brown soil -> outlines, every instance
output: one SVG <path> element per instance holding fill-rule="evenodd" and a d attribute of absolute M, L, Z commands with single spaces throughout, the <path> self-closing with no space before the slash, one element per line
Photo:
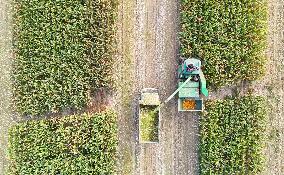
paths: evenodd
<path fill-rule="evenodd" d="M 125 175 L 134 174 L 135 164 L 135 154 L 134 150 L 135 144 L 135 122 L 134 118 L 135 110 L 135 106 L 133 105 L 134 95 L 134 70 L 135 72 L 134 61 L 135 56 L 134 48 L 135 44 L 134 40 L 135 14 L 135 2 L 131 0 L 120 0 L 119 12 L 118 17 L 118 45 L 118 54 L 115 59 L 117 67 L 116 66 L 115 77 L 117 89 L 117 94 L 115 95 L 114 102 L 115 107 L 118 112 L 119 137 L 118 158 L 118 174 Z"/>
<path fill-rule="evenodd" d="M 14 120 L 13 117 L 14 116 L 11 108 L 12 100 L 12 83 L 10 78 L 12 66 L 12 56 L 11 52 L 12 44 L 11 23 L 10 1 L 8 0 L 6 1 L 0 1 L 0 13 L 1 11 L 0 20 L 0 77 L 0 174 L 4 174 L 5 168 L 7 165 L 7 156 L 8 134 L 8 129 L 12 124 Z"/>
<path fill-rule="evenodd" d="M 265 152 L 266 158 L 266 166 L 263 175 L 284 175 L 284 20 L 283 22 L 284 14 L 284 0 L 269 0 L 269 31 L 267 55 L 269 59 L 268 66 L 268 71 L 265 79 L 254 83 L 256 93 L 263 94 L 267 96 L 271 109 L 267 112 L 269 113 L 268 130 L 268 141 Z"/>
<path fill-rule="evenodd" d="M 176 88 L 177 46 L 178 17 L 177 12 L 177 2 L 173 1 L 163 0 L 151 1 L 153 0 L 138 0 L 136 6 L 137 11 L 136 22 L 136 59 L 136 78 L 135 82 L 136 90 L 135 94 L 138 98 L 141 89 L 151 87 L 159 90 L 161 100 L 165 100 Z M 160 117 L 161 124 L 160 131 L 160 144 L 139 144 L 138 139 L 135 148 L 135 153 L 137 157 L 135 174 L 178 174 L 174 169 L 175 164 L 174 159 L 177 152 L 174 150 L 182 145 L 173 142 L 175 138 L 180 136 L 175 134 L 175 129 L 179 129 L 174 121 L 177 120 L 178 114 L 174 99 L 161 110 Z M 136 120 L 138 120 L 138 116 L 136 116 Z"/>

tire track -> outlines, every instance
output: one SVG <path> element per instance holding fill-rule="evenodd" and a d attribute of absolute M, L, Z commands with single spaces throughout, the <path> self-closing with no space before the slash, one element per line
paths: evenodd
<path fill-rule="evenodd" d="M 0 174 L 4 174 L 8 162 L 7 158 L 8 146 L 8 130 L 10 126 L 14 123 L 18 116 L 13 112 L 12 99 L 13 98 L 12 91 L 12 83 L 11 79 L 12 65 L 12 57 L 13 59 L 12 50 L 12 23 L 11 4 L 11 0 L 0 0 L 0 27 L 1 25 L 0 32 L 0 76 L 1 74 L 0 81 L 0 90 L 1 88 L 0 95 Z"/>
<path fill-rule="evenodd" d="M 266 166 L 265 171 L 261 174 L 266 175 L 280 175 L 284 174 L 284 111 L 284 50 L 284 21 L 283 23 L 284 15 L 284 2 L 281 0 L 269 0 L 268 7 L 269 11 L 268 36 L 268 44 L 267 55 L 269 59 L 267 66 L 268 70 L 267 74 L 265 78 L 262 82 L 255 82 L 258 83 L 265 87 L 265 91 L 260 90 L 260 94 L 262 93 L 268 97 L 268 101 L 270 105 L 271 109 L 268 113 L 269 113 L 268 126 L 268 141 L 265 152 L 266 158 Z"/>
<path fill-rule="evenodd" d="M 178 20 L 178 1 L 160 0 L 136 0 L 137 15 L 136 28 L 136 74 L 137 80 L 136 85 L 137 89 L 136 93 L 139 97 L 139 93 L 142 88 L 151 87 L 159 89 L 161 100 L 165 100 L 176 88 L 177 80 L 176 70 L 177 66 L 178 44 L 177 34 L 179 25 Z M 198 130 L 196 126 L 198 122 L 192 113 L 177 113 L 177 97 L 166 105 L 161 111 L 160 143 L 155 145 L 144 144 L 144 145 L 136 144 L 137 161 L 136 166 L 136 174 L 142 175 L 163 174 L 195 174 L 197 171 L 197 151 L 196 147 L 198 139 L 197 136 Z"/>

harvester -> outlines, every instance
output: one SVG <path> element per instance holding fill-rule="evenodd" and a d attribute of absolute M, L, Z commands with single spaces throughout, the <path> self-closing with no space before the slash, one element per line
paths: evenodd
<path fill-rule="evenodd" d="M 195 58 L 189 58 L 187 59 L 182 59 L 182 63 L 178 66 L 178 76 L 179 80 L 178 83 L 178 87 L 162 104 L 160 101 L 157 89 L 151 88 L 142 89 L 141 94 L 141 98 L 139 102 L 139 137 L 140 143 L 158 143 L 158 138 L 159 134 L 157 133 L 159 130 L 159 112 L 161 107 L 168 102 L 178 93 L 178 111 L 203 111 L 203 97 L 208 97 L 208 91 L 206 87 L 206 81 L 204 75 L 202 71 L 202 65 L 200 60 Z"/>
<path fill-rule="evenodd" d="M 202 71 L 201 66 L 201 61 L 197 59 L 193 58 L 191 58 L 183 61 L 183 62 L 180 66 L 179 64 L 178 72 L 179 80 L 178 85 L 178 89 L 165 101 L 168 102 L 177 92 L 179 97 L 178 100 L 178 111 L 202 111 L 203 109 L 203 101 L 202 96 L 207 97 L 208 95 L 208 91 L 206 87 L 206 80 Z"/>

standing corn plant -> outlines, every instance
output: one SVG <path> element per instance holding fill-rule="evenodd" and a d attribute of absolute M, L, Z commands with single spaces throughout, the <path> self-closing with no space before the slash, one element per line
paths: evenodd
<path fill-rule="evenodd" d="M 30 121 L 18 124 L 9 129 L 9 155 L 10 163 L 7 175 L 25 174 L 29 175 L 58 174 L 78 174 L 82 175 L 87 174 L 99 175 L 106 174 L 115 174 L 116 170 L 115 166 L 116 164 L 117 132 L 117 121 L 116 114 L 112 111 L 109 110 L 103 113 L 91 114 L 83 114 L 79 116 L 69 116 L 58 119 L 58 118 L 47 120 Z"/>
<path fill-rule="evenodd" d="M 103 1 L 86 1 L 76 0 L 72 1 L 60 0 L 55 1 L 51 0 L 14 0 L 14 48 L 15 53 L 14 80 L 15 103 L 19 112 L 24 115 L 41 115 L 50 112 L 59 112 L 68 109 L 81 109 L 85 107 L 89 101 L 92 92 L 101 87 L 109 87 L 111 84 L 111 65 L 115 49 L 115 24 L 117 5 L 117 0 Z"/>
<path fill-rule="evenodd" d="M 179 36 L 181 44 L 180 52 L 183 57 L 199 57 L 206 62 L 204 73 L 206 78 L 211 86 L 220 87 L 244 80 L 256 80 L 263 76 L 265 72 L 265 65 L 266 59 L 264 55 L 264 51 L 266 46 L 267 28 L 267 0 L 244 1 L 234 0 L 224 0 L 220 1 L 212 0 L 181 0 L 181 31 Z"/>
<path fill-rule="evenodd" d="M 213 101 L 208 101 L 206 104 L 206 111 L 200 121 L 200 143 L 199 147 L 200 159 L 200 174 L 205 175 L 209 174 L 213 175 L 228 174 L 257 174 L 262 170 L 264 161 L 263 151 L 264 145 L 267 114 L 266 100 L 262 97 L 245 96 L 245 97 Z"/>

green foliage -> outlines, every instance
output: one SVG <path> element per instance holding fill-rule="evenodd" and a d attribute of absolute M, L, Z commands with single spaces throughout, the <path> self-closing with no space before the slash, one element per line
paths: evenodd
<path fill-rule="evenodd" d="M 158 129 L 159 131 L 159 110 L 157 110 L 157 106 L 152 106 L 154 107 L 148 106 L 141 106 L 140 113 L 140 121 L 141 119 L 140 128 L 141 140 L 143 141 L 150 142 L 154 142 L 159 140 L 158 135 L 159 137 Z"/>
<path fill-rule="evenodd" d="M 111 85 L 110 70 L 114 48 L 115 23 L 117 0 L 103 1 L 88 1 L 74 0 L 72 1 L 60 0 L 55 1 L 51 0 L 15 0 L 14 5 L 14 38 L 15 54 L 16 58 L 15 63 L 14 74 L 15 102 L 20 113 L 26 115 L 37 115 L 44 114 L 48 112 L 56 112 L 61 111 L 67 108 L 82 109 L 88 103 L 90 94 L 97 88 L 103 87 Z"/>
<path fill-rule="evenodd" d="M 30 121 L 18 124 L 9 129 L 9 151 L 10 165 L 7 173 L 13 175 L 20 174 L 40 175 L 47 174 L 60 174 L 64 175 L 77 174 L 94 174 L 98 175 L 107 174 L 114 174 L 115 172 L 117 139 L 117 121 L 116 114 L 111 111 L 104 112 L 106 113 L 88 114 L 84 114 L 80 116 L 71 116 L 60 118 L 36 121 Z"/>
<path fill-rule="evenodd" d="M 116 51 L 116 29 L 115 24 L 117 13 L 118 0 L 104 0 L 100 1 L 94 0 L 89 0 L 88 11 L 88 23 L 89 27 L 88 32 L 88 42 L 87 46 L 88 50 L 88 57 L 90 61 L 91 68 L 92 74 L 91 73 L 92 79 L 91 78 L 92 87 L 96 88 L 103 87 L 101 86 L 107 87 L 113 84 L 112 79 L 112 72 L 111 70 L 113 66 L 113 57 Z"/>
<path fill-rule="evenodd" d="M 262 170 L 264 157 L 262 153 L 265 139 L 266 117 L 267 117 L 266 110 L 266 100 L 262 97 L 245 96 L 246 97 L 223 100 L 209 101 L 206 104 L 206 111 L 204 115 L 201 119 L 200 128 L 200 143 L 199 147 L 200 155 L 200 172 L 205 175 L 210 174 L 214 175 L 227 174 L 256 174 Z"/>
<path fill-rule="evenodd" d="M 181 30 L 180 34 L 181 48 L 181 55 L 185 57 L 198 57 L 204 60 L 205 66 L 204 73 L 210 85 L 217 87 L 228 85 L 241 80 L 254 80 L 263 76 L 265 71 L 265 65 L 266 59 L 264 55 L 264 50 L 266 46 L 267 26 L 267 4 L 266 0 L 247 0 L 243 1 L 235 0 L 224 0 L 220 1 L 212 0 L 181 0 Z"/>

